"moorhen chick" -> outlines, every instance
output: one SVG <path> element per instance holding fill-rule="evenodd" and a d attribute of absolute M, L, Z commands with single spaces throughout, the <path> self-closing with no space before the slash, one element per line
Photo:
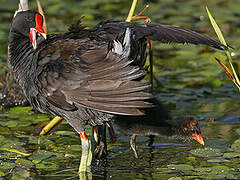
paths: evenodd
<path fill-rule="evenodd" d="M 160 24 L 133 23 L 114 21 L 105 21 L 99 24 L 93 29 L 87 29 L 79 23 L 73 26 L 64 34 L 51 34 L 46 37 L 46 35 L 42 27 L 43 23 L 43 17 L 37 12 L 28 8 L 28 1 L 20 0 L 19 9 L 15 13 L 10 30 L 8 53 L 8 61 L 9 67 L 13 72 L 14 77 L 23 90 L 25 95 L 33 108 L 41 112 L 63 117 L 76 131 L 80 136 L 82 144 L 82 154 L 79 172 L 86 171 L 91 162 L 92 157 L 90 143 L 84 131 L 85 125 L 89 124 L 93 126 L 100 125 L 115 118 L 116 115 L 125 115 L 138 116 L 144 114 L 143 109 L 153 106 L 144 100 L 152 98 L 151 94 L 143 92 L 150 85 L 134 80 L 143 77 L 145 72 L 142 68 L 144 65 L 146 58 L 141 58 L 145 53 L 147 39 L 156 40 L 166 43 L 181 43 L 204 44 L 220 49 L 226 48 L 225 46 L 209 37 L 186 29 Z"/>
<path fill-rule="evenodd" d="M 175 139 L 182 142 L 190 141 L 194 140 L 203 145 L 205 144 L 202 137 L 200 128 L 197 121 L 195 121 L 191 116 L 185 116 L 174 118 L 171 117 L 170 114 L 161 103 L 158 99 L 152 99 L 147 102 L 154 104 L 155 107 L 145 110 L 145 115 L 136 117 L 126 116 L 118 116 L 115 122 L 117 125 L 124 133 L 131 134 L 130 142 L 130 146 L 133 151 L 135 158 L 139 158 L 136 149 L 136 135 L 150 135 L 151 137 L 158 136 L 165 138 L 171 139 Z"/>

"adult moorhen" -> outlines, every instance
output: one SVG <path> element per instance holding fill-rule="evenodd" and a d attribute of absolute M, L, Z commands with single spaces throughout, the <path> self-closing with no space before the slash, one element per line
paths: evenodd
<path fill-rule="evenodd" d="M 99 24 L 93 29 L 87 29 L 79 23 L 72 27 L 64 34 L 51 34 L 46 37 L 46 35 L 42 27 L 43 21 L 43 17 L 35 11 L 28 8 L 28 1 L 21 0 L 18 11 L 15 12 L 10 31 L 9 40 L 8 62 L 16 80 L 22 88 L 25 95 L 33 108 L 41 112 L 59 116 L 64 118 L 80 135 L 82 143 L 82 156 L 79 171 L 87 171 L 87 167 L 91 164 L 91 147 L 84 130 L 85 125 L 89 124 L 93 126 L 100 125 L 107 121 L 114 119 L 116 115 L 128 115 L 137 116 L 145 114 L 142 109 L 153 106 L 144 100 L 152 98 L 151 94 L 143 92 L 150 85 L 134 80 L 144 76 L 145 72 L 141 69 L 145 62 L 145 47 L 147 39 L 157 40 L 165 43 L 169 43 L 173 42 L 180 43 L 205 44 L 220 49 L 226 48 L 222 44 L 206 36 L 186 29 L 165 25 L 157 24 L 133 23 L 114 21 L 106 21 Z"/>
<path fill-rule="evenodd" d="M 175 139 L 182 142 L 195 140 L 200 144 L 204 145 L 203 139 L 201 135 L 201 131 L 197 121 L 195 121 L 191 116 L 185 116 L 174 118 L 171 117 L 170 114 L 161 103 L 158 99 L 152 99 L 148 102 L 155 105 L 155 107 L 145 110 L 145 115 L 136 117 L 128 116 L 118 116 L 115 122 L 117 125 L 124 133 L 131 134 L 130 142 L 130 146 L 133 151 L 135 158 L 139 158 L 136 149 L 136 135 L 150 135 L 153 139 L 155 135 L 158 136 L 170 139 Z"/>

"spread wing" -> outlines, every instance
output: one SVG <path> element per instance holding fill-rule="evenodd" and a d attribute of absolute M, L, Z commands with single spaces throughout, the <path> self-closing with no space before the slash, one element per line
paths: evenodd
<path fill-rule="evenodd" d="M 218 41 L 215 40 L 206 35 L 201 34 L 194 31 L 178 27 L 176 27 L 168 25 L 148 23 L 124 22 L 116 22 L 106 21 L 97 25 L 96 28 L 97 32 L 99 36 L 112 39 L 116 39 L 116 38 L 119 34 L 119 32 L 124 32 L 126 28 L 130 28 L 132 35 L 133 40 L 138 40 L 142 38 L 146 38 L 164 43 L 180 43 L 185 44 L 183 43 L 196 44 L 202 44 L 210 46 L 221 50 L 226 48 L 225 46 Z"/>
<path fill-rule="evenodd" d="M 139 109 L 150 107 L 153 105 L 143 101 L 146 99 L 153 98 L 151 94 L 143 92 L 150 85 L 137 81 L 133 80 L 144 75 L 146 73 L 137 67 L 129 65 L 132 61 L 117 54 L 112 52 L 101 56 L 96 52 L 100 49 L 92 49 L 91 52 L 92 56 L 91 60 L 85 57 L 86 53 L 90 53 L 90 49 L 84 52 L 81 52 L 72 46 L 65 46 L 57 51 L 51 51 L 55 53 L 49 53 L 51 50 L 47 50 L 48 52 L 43 51 L 38 64 L 40 71 L 37 79 L 37 83 L 42 95 L 52 104 L 65 110 L 72 111 L 82 107 L 85 107 L 104 112 L 116 114 L 129 115 L 142 115 L 143 113 Z M 48 56 L 44 55 L 45 52 Z"/>

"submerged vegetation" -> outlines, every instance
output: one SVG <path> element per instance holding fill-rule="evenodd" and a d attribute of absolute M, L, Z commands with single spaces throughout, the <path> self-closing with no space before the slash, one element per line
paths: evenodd
<path fill-rule="evenodd" d="M 240 141 L 239 137 L 240 133 L 239 91 L 227 77 L 222 69 L 216 62 L 216 57 L 224 68 L 228 56 L 223 53 L 204 46 L 174 45 L 154 43 L 154 91 L 159 100 L 169 109 L 174 117 L 184 114 L 194 116 L 200 123 L 205 140 L 207 146 L 201 147 L 195 144 L 180 144 L 176 141 L 157 137 L 153 140 L 147 136 L 137 136 L 137 146 L 140 158 L 135 160 L 132 153 L 129 149 L 129 135 L 116 126 L 117 143 L 112 143 L 108 140 L 109 155 L 104 166 L 93 165 L 93 179 L 125 179 L 129 178 L 138 179 L 193 179 L 197 178 L 222 179 L 238 179 L 240 175 Z M 29 177 L 37 179 L 77 179 L 77 170 L 81 153 L 80 142 L 79 138 L 72 128 L 65 122 L 49 135 L 40 138 L 35 136 L 51 117 L 33 112 L 30 107 L 15 107 L 13 108 L 2 108 L 0 115 L 0 177 L 10 179 L 25 179 Z M 69 25 L 84 16 L 83 23 L 90 27 L 105 19 L 112 19 L 125 20 L 129 9 L 129 0 L 110 0 L 73 1 L 42 0 L 43 6 L 45 10 L 47 19 L 48 33 L 59 32 L 65 32 Z M 214 30 L 208 20 L 208 16 L 204 8 L 206 4 L 200 1 L 184 1 L 170 0 L 162 1 L 158 0 L 146 1 L 139 0 L 136 12 L 141 11 L 147 2 L 150 8 L 144 13 L 150 17 L 152 22 L 175 25 L 195 30 L 215 38 Z M 234 47 L 232 64 L 236 71 L 239 75 L 239 42 L 239 15 L 240 1 L 220 0 L 211 0 L 207 2 L 212 14 L 216 19 L 229 45 Z M 0 102 L 6 102 L 8 96 L 13 97 L 8 101 L 19 100 L 7 106 L 17 105 L 20 101 L 26 104 L 25 99 L 8 90 L 13 84 L 8 85 L 6 80 L 7 64 L 7 49 L 8 33 L 12 16 L 17 6 L 15 0 L 3 0 L 0 9 L 0 72 L 3 76 L 0 80 Z M 35 1 L 31 1 L 32 7 L 36 8 Z M 20 152 L 10 152 L 14 149 Z M 87 133 L 91 133 L 90 127 Z M 231 69 L 231 65 L 226 68 Z"/>

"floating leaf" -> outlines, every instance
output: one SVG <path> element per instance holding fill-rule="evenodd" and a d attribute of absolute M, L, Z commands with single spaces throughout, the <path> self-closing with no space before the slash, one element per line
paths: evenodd
<path fill-rule="evenodd" d="M 30 168 L 34 166 L 34 163 L 26 159 L 21 158 L 19 159 L 18 159 L 14 162 L 16 163 L 22 167 Z"/>
<path fill-rule="evenodd" d="M 240 152 L 240 139 L 237 140 L 232 143 L 234 144 L 232 144 L 230 149 L 229 150 L 237 152 Z"/>
<path fill-rule="evenodd" d="M 0 164 L 0 168 L 3 169 L 11 169 L 15 167 L 17 165 L 15 163 L 9 162 L 1 162 Z"/>
<path fill-rule="evenodd" d="M 183 171 L 187 171 L 195 169 L 193 167 L 193 166 L 186 164 L 175 164 L 177 165 L 172 164 L 167 166 L 169 167 L 167 168 L 174 169 Z"/>
<path fill-rule="evenodd" d="M 240 153 L 235 152 L 232 152 L 228 153 L 224 153 L 223 157 L 226 158 L 233 158 L 240 157 Z"/>
<path fill-rule="evenodd" d="M 223 83 L 219 80 L 215 78 L 211 77 L 207 77 L 204 79 L 204 83 L 209 87 L 213 88 L 217 88 L 221 86 L 222 84 Z"/>
<path fill-rule="evenodd" d="M 236 131 L 237 134 L 240 135 L 240 129 L 239 127 Z"/>
<path fill-rule="evenodd" d="M 196 156 L 203 157 L 208 157 L 217 156 L 221 156 L 223 154 L 219 149 L 215 149 L 207 147 L 206 148 L 202 148 L 191 150 L 190 152 Z"/>
<path fill-rule="evenodd" d="M 50 162 L 45 162 L 43 163 L 38 164 L 37 163 L 36 168 L 41 169 L 45 169 L 43 170 L 49 171 L 53 170 L 58 169 L 58 165 L 56 163 Z"/>
<path fill-rule="evenodd" d="M 50 157 L 55 155 L 55 153 L 53 152 L 48 151 L 44 150 L 39 150 L 30 157 L 28 158 L 31 160 L 42 160 L 50 158 Z"/>
<path fill-rule="evenodd" d="M 208 159 L 207 162 L 212 163 L 222 163 L 229 162 L 229 160 L 224 159 L 220 158 L 218 159 Z"/>
<path fill-rule="evenodd" d="M 0 171 L 0 176 L 4 176 L 6 174 L 2 171 Z"/>

